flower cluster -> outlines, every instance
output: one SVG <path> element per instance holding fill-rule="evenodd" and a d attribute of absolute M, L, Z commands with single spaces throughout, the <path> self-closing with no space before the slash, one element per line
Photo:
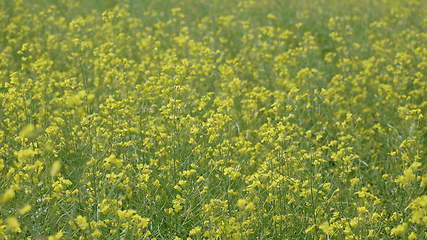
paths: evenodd
<path fill-rule="evenodd" d="M 233 240 L 244 239 L 426 239 L 427 212 L 427 2 L 422 0 L 346 0 L 314 0 L 264 1 L 246 0 L 150 1 L 17 0 L 0 2 L 0 239 L 183 239 Z"/>

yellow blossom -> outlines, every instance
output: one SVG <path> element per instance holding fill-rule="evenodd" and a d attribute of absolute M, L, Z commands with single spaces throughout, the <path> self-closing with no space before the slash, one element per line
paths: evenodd
<path fill-rule="evenodd" d="M 53 177 L 57 175 L 60 170 L 61 166 L 61 162 L 57 160 L 58 161 L 55 161 L 52 165 L 50 172 L 50 175 Z"/>
<path fill-rule="evenodd" d="M 31 209 L 32 208 L 31 205 L 27 204 L 26 205 L 19 209 L 19 211 L 18 211 L 20 215 L 24 215 L 28 213 Z"/>
<path fill-rule="evenodd" d="M 404 236 L 402 235 L 406 234 L 406 232 L 408 228 L 408 224 L 407 223 L 403 223 L 391 229 L 391 235 Z"/>
<path fill-rule="evenodd" d="M 6 228 L 8 231 L 18 233 L 22 231 L 20 227 L 20 223 L 19 223 L 17 218 L 15 217 L 8 217 L 6 220 Z"/>
<path fill-rule="evenodd" d="M 201 231 L 201 227 L 197 226 L 198 227 L 194 227 L 194 228 L 190 230 L 189 235 L 191 236 L 199 234 Z"/>
<path fill-rule="evenodd" d="M 35 126 L 33 124 L 29 124 L 27 125 L 20 131 L 19 136 L 22 138 L 27 138 L 33 136 L 35 131 Z"/>
<path fill-rule="evenodd" d="M 327 222 L 322 223 L 320 226 L 319 224 L 319 229 L 321 229 L 325 234 L 330 235 L 332 236 L 334 233 L 334 228 Z"/>
<path fill-rule="evenodd" d="M 15 192 L 13 188 L 8 188 L 10 189 L 6 190 L 1 197 L 1 199 L 0 203 L 5 203 L 14 198 L 15 196 Z"/>
<path fill-rule="evenodd" d="M 49 236 L 48 239 L 49 240 L 60 240 L 62 239 L 64 235 L 64 230 L 63 232 L 62 230 L 58 232 L 54 235 Z"/>
<path fill-rule="evenodd" d="M 413 232 L 411 232 L 408 237 L 408 240 L 413 240 L 417 239 L 417 234 Z"/>
<path fill-rule="evenodd" d="M 86 217 L 80 215 L 76 217 L 75 220 L 76 223 L 81 230 L 86 230 L 89 226 L 88 222 L 87 221 Z"/>

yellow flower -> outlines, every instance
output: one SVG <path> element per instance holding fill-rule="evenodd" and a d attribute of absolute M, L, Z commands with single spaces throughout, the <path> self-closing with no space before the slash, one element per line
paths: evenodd
<path fill-rule="evenodd" d="M 363 215 L 364 214 L 368 213 L 369 211 L 365 208 L 367 207 L 358 207 L 357 209 L 358 213 Z"/>
<path fill-rule="evenodd" d="M 56 176 L 59 172 L 61 167 L 61 163 L 58 159 L 57 161 L 55 161 L 52 165 L 50 172 L 50 174 L 52 177 Z"/>
<path fill-rule="evenodd" d="M 255 210 L 255 204 L 253 202 L 249 202 L 246 207 L 246 210 L 252 211 Z"/>
<path fill-rule="evenodd" d="M 411 168 L 409 168 L 404 170 L 404 174 L 398 177 L 395 181 L 402 187 L 406 187 L 410 185 L 410 183 L 416 180 L 416 176 L 413 172 Z"/>
<path fill-rule="evenodd" d="M 423 188 L 427 186 L 427 174 L 424 174 L 421 179 L 421 184 L 419 185 Z"/>
<path fill-rule="evenodd" d="M 308 227 L 307 227 L 304 232 L 306 233 L 306 234 L 311 232 L 316 229 L 316 225 L 312 225 Z"/>
<path fill-rule="evenodd" d="M 8 231 L 17 233 L 21 232 L 21 231 L 20 225 L 16 217 L 8 217 L 6 220 L 6 227 Z"/>
<path fill-rule="evenodd" d="M 64 230 L 63 232 L 62 230 L 58 232 L 54 235 L 49 236 L 48 239 L 49 240 L 58 240 L 62 239 L 62 238 L 64 234 Z"/>
<path fill-rule="evenodd" d="M 325 234 L 333 236 L 332 235 L 334 234 L 334 230 L 333 226 L 331 226 L 327 221 L 323 223 L 319 226 L 319 230 L 320 228 Z"/>
<path fill-rule="evenodd" d="M 35 126 L 32 124 L 30 124 L 26 126 L 20 131 L 19 135 L 21 138 L 25 138 L 32 137 L 34 135 L 35 131 Z"/>
<path fill-rule="evenodd" d="M 239 199 L 237 202 L 237 207 L 243 210 L 246 206 L 247 204 L 247 200 L 245 199 Z"/>
<path fill-rule="evenodd" d="M 87 221 L 86 217 L 80 215 L 76 217 L 75 221 L 81 230 L 86 230 L 89 226 L 89 225 Z"/>
<path fill-rule="evenodd" d="M 404 224 L 401 224 L 391 229 L 391 235 L 399 236 L 403 236 L 406 232 L 408 228 L 408 224 L 406 223 L 402 223 Z"/>
<path fill-rule="evenodd" d="M 102 233 L 99 229 L 95 229 L 91 234 L 91 237 L 96 238 L 100 237 L 101 235 L 102 237 Z"/>
<path fill-rule="evenodd" d="M 117 167 L 119 168 L 123 166 L 123 163 L 121 159 L 117 159 L 115 155 L 116 154 L 112 154 L 104 160 L 103 167 L 107 169 L 110 168 L 111 164 L 112 164 Z"/>
<path fill-rule="evenodd" d="M 146 228 L 148 225 L 150 221 L 150 219 L 148 218 L 140 218 L 139 220 L 140 222 L 138 226 L 142 228 Z"/>
<path fill-rule="evenodd" d="M 408 237 L 408 240 L 413 240 L 417 239 L 417 237 L 416 233 L 412 232 L 411 232 Z"/>
<path fill-rule="evenodd" d="M 192 236 L 197 234 L 201 232 L 201 227 L 197 226 L 198 227 L 194 227 L 194 228 L 190 230 L 189 235 Z"/>
<path fill-rule="evenodd" d="M 37 153 L 35 150 L 31 149 L 23 149 L 25 150 L 21 150 L 15 153 L 18 159 L 18 161 L 25 161 L 30 159 L 34 157 Z"/>
<path fill-rule="evenodd" d="M 15 191 L 11 188 L 9 188 L 2 196 L 0 202 L 1 203 L 5 203 L 14 198 L 15 196 Z"/>
<path fill-rule="evenodd" d="M 427 195 L 423 195 L 423 196 L 417 198 L 409 204 L 409 208 L 412 210 L 411 215 L 410 221 L 417 224 L 427 226 Z"/>
<path fill-rule="evenodd" d="M 30 211 L 32 207 L 30 206 L 32 205 L 27 204 L 18 211 L 20 215 L 24 215 Z"/>

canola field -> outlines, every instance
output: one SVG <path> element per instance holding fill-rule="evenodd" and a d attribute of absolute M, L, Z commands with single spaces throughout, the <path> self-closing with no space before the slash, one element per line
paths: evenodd
<path fill-rule="evenodd" d="M 427 239 L 427 1 L 421 0 L 126 0 L 0 0 L 0 239 L 46 240 L 75 239 L 171 240 L 334 239 L 352 240 L 377 239 Z"/>

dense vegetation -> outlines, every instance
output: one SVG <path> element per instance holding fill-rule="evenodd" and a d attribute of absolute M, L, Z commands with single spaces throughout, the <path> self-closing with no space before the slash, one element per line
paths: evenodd
<path fill-rule="evenodd" d="M 347 239 L 427 239 L 427 208 L 427 1 L 421 0 L 196 0 L 115 0 L 0 0 L 0 239 L 183 239 Z"/>

